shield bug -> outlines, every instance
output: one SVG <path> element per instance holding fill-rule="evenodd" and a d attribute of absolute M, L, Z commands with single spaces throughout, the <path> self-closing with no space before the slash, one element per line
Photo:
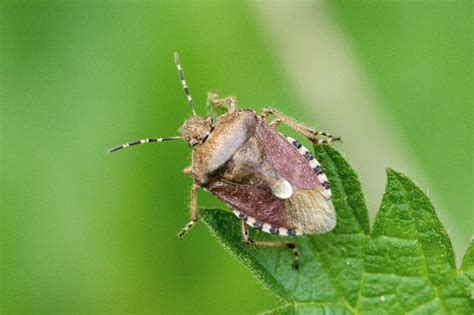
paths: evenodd
<path fill-rule="evenodd" d="M 294 256 L 294 268 L 298 269 L 299 259 L 297 245 L 292 242 L 265 242 L 252 240 L 249 235 L 248 226 L 276 235 L 291 237 L 329 232 L 336 226 L 336 215 L 332 200 L 330 185 L 319 163 L 306 147 L 294 139 L 283 135 L 276 129 L 281 122 L 303 136 L 316 145 L 327 144 L 341 139 L 326 132 L 313 129 L 303 125 L 274 109 L 267 108 L 259 115 L 253 110 L 236 108 L 237 101 L 235 97 L 220 98 L 216 93 L 208 93 L 208 102 L 212 107 L 226 110 L 215 120 L 211 117 L 200 117 L 196 115 L 194 103 L 184 76 L 178 54 L 174 53 L 174 57 L 180 79 L 193 114 L 180 128 L 180 136 L 164 138 L 150 138 L 134 141 L 112 148 L 107 152 L 112 152 L 139 144 L 176 140 L 185 140 L 192 149 L 192 165 L 184 169 L 185 175 L 192 175 L 194 181 L 191 191 L 191 219 L 177 235 L 181 239 L 195 224 L 199 219 L 197 203 L 197 189 L 202 188 L 228 204 L 241 222 L 243 242 L 257 246 L 290 248 Z"/>

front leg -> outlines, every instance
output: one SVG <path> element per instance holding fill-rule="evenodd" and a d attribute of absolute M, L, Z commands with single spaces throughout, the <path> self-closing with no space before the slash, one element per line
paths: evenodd
<path fill-rule="evenodd" d="M 194 226 L 198 219 L 197 197 L 197 190 L 199 186 L 195 184 L 194 183 L 191 189 L 191 201 L 190 205 L 191 209 L 191 221 L 185 225 L 185 226 L 178 234 L 178 236 L 181 240 L 187 232 Z"/>
<path fill-rule="evenodd" d="M 213 92 L 209 92 L 207 98 L 207 102 L 208 106 L 214 109 L 217 109 L 222 108 L 226 109 L 230 112 L 235 112 L 237 109 L 237 101 L 235 96 L 230 96 L 222 98 L 220 98 L 218 94 Z"/>
<path fill-rule="evenodd" d="M 280 122 L 286 125 L 311 141 L 315 145 L 323 144 L 327 144 L 332 142 L 341 140 L 340 137 L 335 137 L 328 133 L 324 131 L 315 130 L 300 123 L 289 117 L 282 114 L 276 110 L 269 108 L 265 108 L 262 114 L 262 118 L 268 123 L 268 118 L 271 113 L 276 119 L 269 124 L 271 126 L 278 125 Z M 323 139 L 319 139 L 320 136 L 326 137 Z"/>
<path fill-rule="evenodd" d="M 187 176 L 192 175 L 192 165 L 189 166 L 183 169 L 183 174 Z"/>

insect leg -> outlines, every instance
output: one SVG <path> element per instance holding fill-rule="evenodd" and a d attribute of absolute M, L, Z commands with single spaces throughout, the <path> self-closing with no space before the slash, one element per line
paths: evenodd
<path fill-rule="evenodd" d="M 183 169 L 184 176 L 185 175 L 191 175 L 192 173 L 192 166 L 189 166 Z"/>
<path fill-rule="evenodd" d="M 180 136 L 175 136 L 177 137 L 154 138 L 148 138 L 134 141 L 123 144 L 110 149 L 106 152 L 111 153 L 121 149 L 130 147 L 136 145 L 142 144 L 155 142 L 159 142 L 175 140 L 181 140 L 184 138 Z"/>
<path fill-rule="evenodd" d="M 317 145 L 322 144 L 326 144 L 337 141 L 341 140 L 340 137 L 333 137 L 330 133 L 313 129 L 302 124 L 289 117 L 282 114 L 276 110 L 269 108 L 265 108 L 262 114 L 263 119 L 267 121 L 270 114 L 275 115 L 275 121 L 281 122 L 283 123 L 305 137 L 312 142 Z M 320 136 L 326 137 L 323 139 L 319 139 Z M 272 126 L 273 122 L 269 125 Z"/>
<path fill-rule="evenodd" d="M 243 241 L 248 244 L 251 245 L 266 247 L 285 247 L 291 249 L 293 254 L 293 263 L 292 265 L 294 269 L 298 270 L 299 268 L 299 252 L 296 244 L 291 242 L 270 242 L 254 241 L 250 239 L 248 227 L 244 221 L 241 221 L 241 225 Z"/>
<path fill-rule="evenodd" d="M 185 226 L 178 234 L 178 236 L 181 240 L 187 232 L 194 226 L 198 219 L 197 198 L 197 188 L 200 187 L 195 184 L 193 184 L 191 191 L 191 221 L 185 225 Z"/>
<path fill-rule="evenodd" d="M 207 102 L 208 106 L 210 106 L 214 108 L 218 108 L 222 107 L 227 108 L 231 112 L 235 112 L 237 108 L 237 101 L 235 96 L 230 96 L 222 98 L 219 98 L 218 94 L 213 92 L 209 92 L 207 98 Z"/>
<path fill-rule="evenodd" d="M 277 118 L 275 119 L 271 122 L 270 121 L 269 126 L 275 129 L 279 126 L 278 125 L 282 122 L 282 120 Z"/>

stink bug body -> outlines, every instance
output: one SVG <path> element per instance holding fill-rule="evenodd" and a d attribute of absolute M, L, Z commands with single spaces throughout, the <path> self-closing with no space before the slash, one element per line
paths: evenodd
<path fill-rule="evenodd" d="M 299 123 L 273 109 L 265 109 L 261 115 L 257 115 L 255 111 L 246 109 L 237 109 L 235 97 L 220 98 L 214 93 L 209 93 L 208 100 L 213 107 L 227 108 L 227 112 L 218 117 L 215 122 L 211 117 L 202 118 L 196 115 L 193 101 L 186 83 L 178 55 L 175 53 L 174 57 L 182 84 L 194 115 L 180 127 L 180 136 L 167 138 L 150 138 L 131 142 L 112 148 L 109 152 L 144 143 L 174 140 L 185 140 L 192 149 L 192 165 L 184 169 L 184 173 L 193 176 L 194 182 L 191 192 L 191 221 L 177 234 L 181 238 L 193 227 L 199 218 L 196 196 L 199 187 L 211 193 L 228 204 L 241 222 L 242 234 L 244 242 L 258 246 L 277 247 L 287 247 L 293 250 L 294 258 L 294 267 L 298 268 L 298 252 L 295 242 L 262 242 L 250 240 L 248 226 L 273 234 L 284 236 L 296 236 L 329 232 L 336 226 L 336 215 L 331 197 L 330 185 L 319 163 L 304 146 L 290 137 L 286 137 L 276 130 L 281 122 L 317 145 L 327 144 L 340 139 L 326 132 L 314 130 Z M 275 119 L 269 121 L 271 114 Z"/>

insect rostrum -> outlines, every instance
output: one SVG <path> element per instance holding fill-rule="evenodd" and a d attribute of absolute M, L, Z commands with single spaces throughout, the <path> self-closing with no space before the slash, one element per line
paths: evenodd
<path fill-rule="evenodd" d="M 192 165 L 184 169 L 184 173 L 193 177 L 194 181 L 191 192 L 191 221 L 177 234 L 181 238 L 192 228 L 199 218 L 196 196 L 198 188 L 202 188 L 228 204 L 241 223 L 243 241 L 252 245 L 271 247 L 286 247 L 292 250 L 294 257 L 293 268 L 298 269 L 298 252 L 296 244 L 291 242 L 264 242 L 252 240 L 249 235 L 248 226 L 273 234 L 290 237 L 329 232 L 336 226 L 336 215 L 332 200 L 330 185 L 319 163 L 305 147 L 297 141 L 278 132 L 277 127 L 282 122 L 318 146 L 340 140 L 328 133 L 307 127 L 271 108 L 264 109 L 261 115 L 250 109 L 237 109 L 235 97 L 220 98 L 216 93 L 208 93 L 208 103 L 215 108 L 226 109 L 225 113 L 216 118 L 197 116 L 192 98 L 183 73 L 178 54 L 174 53 L 175 61 L 182 84 L 193 114 L 180 128 L 180 136 L 164 138 L 149 138 L 131 142 L 112 148 L 108 152 L 114 152 L 123 148 L 145 143 L 175 140 L 185 140 L 192 149 Z"/>

